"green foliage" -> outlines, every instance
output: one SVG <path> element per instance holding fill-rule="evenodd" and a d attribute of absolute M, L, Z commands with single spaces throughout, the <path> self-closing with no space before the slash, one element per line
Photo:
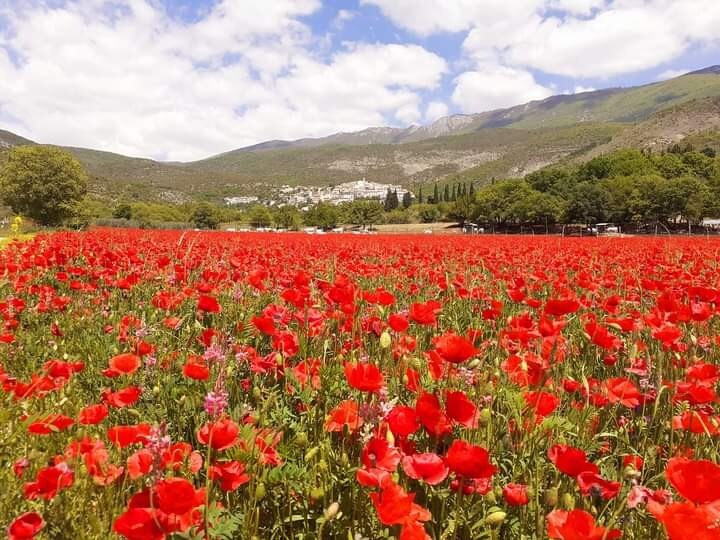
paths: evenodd
<path fill-rule="evenodd" d="M 304 220 L 307 226 L 318 227 L 324 229 L 331 229 L 336 227 L 340 221 L 341 217 L 339 209 L 335 206 L 327 203 L 318 203 L 312 207 L 305 213 Z"/>
<path fill-rule="evenodd" d="M 298 230 L 302 224 L 302 214 L 295 206 L 283 206 L 274 210 L 272 220 L 279 228 L 291 230 Z"/>
<path fill-rule="evenodd" d="M 199 203 L 191 217 L 191 221 L 197 228 L 204 229 L 216 229 L 219 224 L 219 220 L 213 206 L 208 203 Z"/>
<path fill-rule="evenodd" d="M 126 203 L 119 203 L 113 211 L 113 217 L 119 219 L 132 219 L 132 208 L 130 204 Z"/>
<path fill-rule="evenodd" d="M 251 207 L 248 212 L 247 217 L 250 225 L 256 228 L 261 228 L 270 227 L 273 222 L 273 216 L 268 207 L 259 204 Z"/>
<path fill-rule="evenodd" d="M 432 204 L 420 204 L 412 206 L 413 210 L 419 219 L 423 223 L 430 223 L 438 221 L 441 217 L 441 213 L 437 206 Z"/>
<path fill-rule="evenodd" d="M 24 215 L 45 226 L 57 226 L 72 217 L 78 208 L 77 206 L 87 192 L 87 176 L 81 164 L 68 153 L 56 148 L 41 146 L 19 146 L 12 150 L 5 165 L 0 173 L 0 187 L 4 203 L 11 207 L 16 213 Z"/>
<path fill-rule="evenodd" d="M 380 223 L 383 219 L 383 212 L 384 208 L 382 204 L 376 201 L 368 200 L 356 200 L 349 204 L 346 210 L 349 223 L 360 226 L 364 228 L 370 225 L 374 225 Z M 395 192 L 395 200 L 397 200 L 397 196 Z M 387 200 L 385 206 L 387 209 Z"/>

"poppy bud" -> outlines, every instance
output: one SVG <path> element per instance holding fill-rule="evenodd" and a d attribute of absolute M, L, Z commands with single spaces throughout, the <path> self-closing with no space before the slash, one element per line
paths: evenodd
<path fill-rule="evenodd" d="M 505 519 L 507 514 L 502 511 L 495 511 L 488 515 L 485 519 L 485 523 L 489 526 L 494 528 L 501 526 Z"/>
<path fill-rule="evenodd" d="M 259 387 L 255 386 L 254 386 L 252 390 L 252 395 L 255 400 L 256 400 L 260 399 L 261 395 L 261 391 Z"/>
<path fill-rule="evenodd" d="M 339 504 L 337 502 L 333 502 L 326 510 L 325 508 L 324 515 L 325 519 L 328 521 L 332 520 L 333 518 L 337 516 L 340 508 Z"/>
<path fill-rule="evenodd" d="M 568 510 L 573 510 L 575 507 L 575 499 L 571 494 L 567 493 L 565 493 L 562 498 L 562 507 Z"/>
<path fill-rule="evenodd" d="M 347 452 L 343 452 L 343 453 L 341 456 L 341 464 L 344 466 L 342 467 L 346 467 L 349 465 L 350 461 Z"/>
<path fill-rule="evenodd" d="M 624 468 L 623 475 L 625 479 L 633 479 L 642 475 L 640 473 L 631 465 L 629 465 Z"/>
<path fill-rule="evenodd" d="M 308 445 L 308 437 L 306 433 L 304 432 L 298 432 L 296 435 L 295 439 L 295 443 L 298 447 L 302 448 Z"/>
<path fill-rule="evenodd" d="M 381 348 L 386 349 L 390 347 L 392 343 L 392 340 L 390 334 L 386 331 L 385 331 L 381 334 L 380 339 L 380 344 Z"/>
<path fill-rule="evenodd" d="M 419 358 L 415 357 L 413 357 L 410 362 L 410 367 L 411 367 L 416 370 L 420 370 L 422 367 L 422 362 Z"/>
<path fill-rule="evenodd" d="M 323 498 L 325 493 L 322 487 L 316 487 L 311 490 L 310 494 L 311 500 L 316 501 Z"/>
<path fill-rule="evenodd" d="M 557 505 L 558 501 L 558 488 L 551 488 L 546 490 L 544 496 L 545 505 L 553 507 Z"/>
<path fill-rule="evenodd" d="M 283 358 L 282 354 L 278 353 L 275 356 L 275 361 L 277 365 L 282 365 L 283 363 Z"/>
<path fill-rule="evenodd" d="M 160 389 L 157 385 L 152 388 L 152 394 L 156 396 L 160 394 Z"/>
<path fill-rule="evenodd" d="M 307 451 L 304 457 L 305 461 L 309 461 L 313 459 L 318 453 L 320 448 L 316 446 Z"/>
<path fill-rule="evenodd" d="M 255 494 L 255 498 L 259 500 L 260 499 L 264 498 L 266 494 L 266 488 L 264 483 L 260 482 L 256 487 Z"/>
<path fill-rule="evenodd" d="M 389 428 L 386 432 L 386 439 L 390 446 L 394 447 L 395 445 L 395 438 L 391 430 Z"/>
<path fill-rule="evenodd" d="M 490 410 L 491 409 L 485 408 L 480 411 L 479 420 L 479 422 L 481 426 L 486 426 L 490 422 L 492 414 Z"/>
<path fill-rule="evenodd" d="M 485 501 L 490 504 L 496 504 L 497 500 L 497 498 L 494 492 L 495 491 L 491 491 L 484 495 L 484 497 Z"/>
<path fill-rule="evenodd" d="M 467 368 L 472 370 L 473 369 L 474 369 L 480 365 L 481 361 L 479 358 L 474 358 L 468 365 L 467 363 Z"/>
<path fill-rule="evenodd" d="M 328 470 L 328 466 L 327 462 L 323 459 L 321 459 L 318 464 L 318 468 L 321 472 L 325 472 Z"/>

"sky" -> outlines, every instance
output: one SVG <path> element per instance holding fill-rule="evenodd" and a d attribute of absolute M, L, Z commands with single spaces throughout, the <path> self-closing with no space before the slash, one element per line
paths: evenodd
<path fill-rule="evenodd" d="M 720 0 L 0 0 L 0 127 L 39 142 L 91 148 L 168 161 L 190 161 L 268 140 L 323 136 L 375 126 L 426 125 L 445 115 L 471 113 L 512 106 L 557 94 L 650 83 L 720 62 Z"/>

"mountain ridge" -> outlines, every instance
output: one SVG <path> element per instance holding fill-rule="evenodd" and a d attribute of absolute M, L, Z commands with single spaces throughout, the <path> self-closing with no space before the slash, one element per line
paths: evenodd
<path fill-rule="evenodd" d="M 711 66 L 702 70 L 664 81 L 638 87 L 605 89 L 570 95 L 560 95 L 514 107 L 470 115 L 453 115 L 441 118 L 429 125 L 403 128 L 373 127 L 357 132 L 336 134 L 317 139 L 308 138 L 295 141 L 274 140 L 212 156 L 196 162 L 170 163 L 83 148 L 66 148 L 83 163 L 93 179 L 93 191 L 118 197 L 150 197 L 171 200 L 200 196 L 218 199 L 225 196 L 266 194 L 283 185 L 330 185 L 363 178 L 378 182 L 415 186 L 462 176 L 475 179 L 478 183 L 506 176 L 521 176 L 543 166 L 568 160 L 580 160 L 623 146 L 661 148 L 686 137 L 720 129 L 720 66 Z M 16 144 L 34 144 L 31 140 L 0 130 L 0 155 Z"/>

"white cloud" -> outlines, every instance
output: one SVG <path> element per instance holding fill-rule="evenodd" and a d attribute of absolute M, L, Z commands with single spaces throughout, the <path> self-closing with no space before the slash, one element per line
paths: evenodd
<path fill-rule="evenodd" d="M 466 72 L 457 77 L 455 90 L 452 96 L 453 102 L 460 107 L 463 112 L 471 113 L 503 108 L 524 103 L 533 100 L 543 99 L 553 94 L 550 89 L 537 83 L 531 73 L 507 67 L 492 65 L 480 66 L 477 70 Z"/>
<path fill-rule="evenodd" d="M 587 87 L 580 85 L 576 85 L 573 90 L 572 92 L 573 94 L 577 94 L 589 92 L 593 92 L 597 89 L 593 87 Z"/>
<path fill-rule="evenodd" d="M 696 44 L 720 44 L 720 2 L 704 0 L 512 0 L 362 0 L 363 4 L 375 5 L 397 25 L 423 36 L 445 32 L 468 32 L 463 46 L 468 60 L 483 63 L 494 63 L 522 69 L 530 68 L 552 74 L 573 77 L 605 78 L 652 68 L 677 58 Z"/>
<path fill-rule="evenodd" d="M 657 80 L 661 81 L 670 79 L 678 77 L 686 74 L 693 70 L 685 69 L 670 69 L 663 72 L 658 75 Z"/>
<path fill-rule="evenodd" d="M 426 122 L 431 123 L 439 119 L 448 115 L 449 109 L 446 103 L 438 101 L 432 101 L 427 106 L 424 118 Z"/>
<path fill-rule="evenodd" d="M 171 18 L 151 0 L 76 0 L 54 10 L 37 1 L 4 11 L 11 27 L 0 30 L 0 119 L 7 128 L 43 142 L 90 147 L 134 155 L 150 156 L 176 160 L 190 160 L 269 139 L 320 136 L 394 122 L 405 124 L 420 119 L 421 91 L 436 88 L 447 69 L 446 61 L 417 45 L 377 44 L 352 44 L 324 59 L 313 52 L 315 36 L 297 17 L 314 12 L 320 5 L 319 0 L 275 0 L 261 3 L 254 0 L 225 0 L 191 25 Z M 20 60 L 17 64 L 9 60 L 8 50 Z"/>

